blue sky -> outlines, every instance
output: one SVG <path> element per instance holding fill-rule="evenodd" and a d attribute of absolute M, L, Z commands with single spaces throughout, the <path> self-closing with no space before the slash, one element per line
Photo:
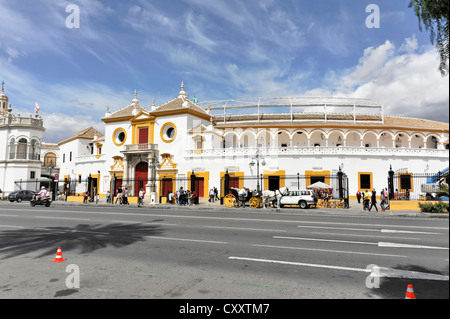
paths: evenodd
<path fill-rule="evenodd" d="M 141 106 L 149 108 L 154 97 L 158 106 L 176 97 L 182 80 L 191 98 L 195 95 L 199 101 L 306 95 L 364 97 L 372 98 L 384 104 L 386 113 L 449 122 L 449 77 L 443 78 L 437 70 L 439 64 L 437 51 L 430 43 L 428 32 L 419 30 L 419 23 L 407 0 L 315 0 L 262 0 L 258 1 L 226 0 L 103 0 L 0 0 L 0 79 L 5 81 L 5 90 L 16 114 L 34 113 L 34 100 L 39 102 L 47 130 L 43 138 L 48 142 L 58 142 L 89 126 L 104 130 L 100 119 L 108 106 L 113 111 L 130 104 L 136 89 Z M 371 14 L 365 11 L 368 4 L 376 4 L 380 10 L 380 28 L 366 28 L 366 18 Z M 68 4 L 77 4 L 80 10 L 80 28 L 66 28 Z"/>

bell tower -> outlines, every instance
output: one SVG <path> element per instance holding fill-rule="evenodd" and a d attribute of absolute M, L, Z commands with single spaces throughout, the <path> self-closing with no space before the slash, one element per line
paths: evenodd
<path fill-rule="evenodd" d="M 8 98 L 4 92 L 4 86 L 5 82 L 3 81 L 1 82 L 2 86 L 0 94 L 0 115 L 6 116 L 8 113 Z"/>

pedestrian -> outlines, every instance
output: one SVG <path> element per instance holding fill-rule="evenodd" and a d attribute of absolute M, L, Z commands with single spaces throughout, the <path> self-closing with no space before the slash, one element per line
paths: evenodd
<path fill-rule="evenodd" d="M 208 201 L 210 202 L 214 202 L 214 194 L 215 196 L 214 191 L 213 189 L 210 189 L 209 193 L 209 197 L 210 197 Z"/>
<path fill-rule="evenodd" d="M 139 208 L 142 204 L 143 206 L 143 200 L 145 192 L 144 191 L 142 187 L 139 192 L 139 197 L 138 206 Z"/>
<path fill-rule="evenodd" d="M 122 204 L 127 205 L 125 204 L 129 205 L 128 198 L 128 190 L 125 186 L 125 188 L 122 194 Z"/>
<path fill-rule="evenodd" d="M 193 205 L 199 204 L 197 202 L 197 196 L 194 190 L 192 194 L 192 199 Z"/>
<path fill-rule="evenodd" d="M 218 194 L 218 190 L 214 185 L 213 191 L 214 189 L 214 195 L 216 200 L 219 200 Z"/>
<path fill-rule="evenodd" d="M 83 194 L 83 203 L 87 203 L 87 194 L 85 191 Z"/>
<path fill-rule="evenodd" d="M 360 203 L 361 197 L 361 192 L 358 190 L 356 194 L 356 195 L 358 202 L 359 203 Z"/>
<path fill-rule="evenodd" d="M 370 212 L 372 207 L 376 207 L 375 208 L 378 213 L 378 209 L 376 205 L 377 201 L 376 200 L 376 193 L 375 189 L 373 189 L 371 197 L 371 205 L 369 209 L 369 213 Z"/>
<path fill-rule="evenodd" d="M 106 198 L 106 202 L 109 203 L 111 202 L 110 193 L 109 189 L 108 191 L 107 189 Z"/>
<path fill-rule="evenodd" d="M 98 193 L 96 196 L 96 204 L 100 203 L 99 202 L 100 196 Z"/>
<path fill-rule="evenodd" d="M 364 193 L 363 191 L 363 211 L 365 211 L 369 210 L 370 195 L 367 189 Z"/>
<path fill-rule="evenodd" d="M 177 197 L 177 203 L 180 207 L 181 203 L 181 194 L 182 186 L 179 190 L 178 189 L 176 193 Z"/>
<path fill-rule="evenodd" d="M 119 200 L 119 204 L 122 204 L 122 188 L 120 185 L 117 191 L 117 196 L 115 202 L 116 205 Z"/>

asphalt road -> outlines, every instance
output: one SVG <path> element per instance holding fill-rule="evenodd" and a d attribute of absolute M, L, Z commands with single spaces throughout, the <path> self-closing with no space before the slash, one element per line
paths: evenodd
<path fill-rule="evenodd" d="M 166 209 L 156 208 L 76 206 L 53 205 L 49 208 L 39 207 L 31 208 L 28 203 L 0 203 L 0 298 L 68 298 L 231 299 L 404 299 L 408 284 L 412 284 L 417 299 L 449 299 L 449 229 L 448 218 L 431 218 L 366 215 L 359 214 L 293 210 L 272 211 L 228 209 Z M 76 271 L 65 268 L 73 264 L 79 271 L 79 287 L 73 287 Z M 58 247 L 62 249 L 64 263 L 53 263 Z"/>

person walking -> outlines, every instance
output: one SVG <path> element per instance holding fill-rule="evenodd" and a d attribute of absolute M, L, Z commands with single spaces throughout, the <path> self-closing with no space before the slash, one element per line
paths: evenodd
<path fill-rule="evenodd" d="M 214 190 L 212 189 L 210 189 L 209 194 L 210 197 L 208 201 L 211 202 L 215 203 L 214 202 L 214 195 L 215 197 Z"/>
<path fill-rule="evenodd" d="M 378 213 L 378 209 L 376 205 L 377 201 L 376 200 L 376 193 L 375 189 L 373 189 L 371 197 L 371 205 L 369 209 L 369 213 L 371 211 L 372 207 L 376 207 L 375 208 Z"/>
<path fill-rule="evenodd" d="M 122 188 L 120 185 L 119 188 L 118 187 L 115 203 L 116 205 L 119 200 L 119 204 L 122 204 Z"/>
<path fill-rule="evenodd" d="M 129 189 L 125 188 L 122 195 L 122 204 L 126 205 L 127 203 L 129 206 L 128 197 L 128 190 Z"/>
<path fill-rule="evenodd" d="M 356 194 L 356 195 L 358 202 L 359 203 L 360 203 L 361 197 L 361 192 L 358 190 Z"/>
<path fill-rule="evenodd" d="M 363 192 L 363 211 L 365 211 L 369 209 L 370 195 L 368 191 L 368 190 L 365 192 Z"/>
<path fill-rule="evenodd" d="M 145 192 L 144 191 L 142 187 L 139 192 L 139 197 L 138 206 L 139 208 L 142 204 L 143 206 L 143 200 Z"/>

